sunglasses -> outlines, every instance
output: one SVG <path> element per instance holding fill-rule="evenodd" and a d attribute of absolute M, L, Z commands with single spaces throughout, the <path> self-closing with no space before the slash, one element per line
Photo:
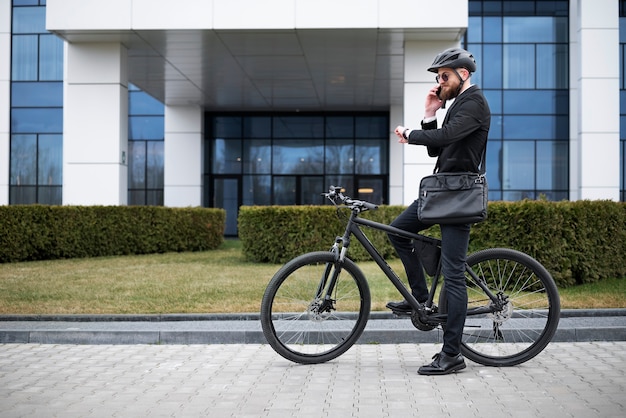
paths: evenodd
<path fill-rule="evenodd" d="M 440 81 L 440 79 L 444 81 L 442 82 L 447 82 L 449 80 L 449 76 L 448 73 L 442 73 L 440 77 L 440 75 L 437 75 L 435 78 L 437 83 L 441 82 Z"/>

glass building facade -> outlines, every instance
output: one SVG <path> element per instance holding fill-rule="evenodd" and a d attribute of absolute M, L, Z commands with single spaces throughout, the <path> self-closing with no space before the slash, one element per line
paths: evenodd
<path fill-rule="evenodd" d="M 551 200 L 568 199 L 569 177 L 569 103 L 568 1 L 470 1 L 468 29 L 464 41 L 465 47 L 474 54 L 480 66 L 471 80 L 482 88 L 492 110 L 492 121 L 488 143 L 487 170 L 490 199 L 510 201 L 543 196 Z"/>
<path fill-rule="evenodd" d="M 493 116 L 488 146 L 487 165 L 491 200 L 514 200 L 544 197 L 553 200 L 569 199 L 569 1 L 487 1 L 471 0 L 469 4 L 468 30 L 461 43 L 477 57 L 479 68 L 472 81 L 481 86 L 490 104 Z M 204 205 L 216 207 L 281 204 L 322 204 L 319 194 L 330 184 L 341 184 L 350 194 L 381 203 L 389 202 L 389 115 L 385 113 L 306 113 L 292 114 L 272 113 L 205 113 Z M 13 0 L 11 60 L 10 204 L 62 204 L 63 175 L 63 41 L 45 30 L 45 0 Z M 164 106 L 131 85 L 129 91 L 128 203 L 135 205 L 162 205 L 164 185 Z M 625 104 L 626 78 L 624 74 L 626 1 L 620 1 L 620 102 Z M 621 200 L 625 200 L 626 171 L 623 163 L 626 152 L 626 109 L 621 104 Z"/>
<path fill-rule="evenodd" d="M 321 194 L 332 184 L 345 187 L 347 195 L 381 204 L 388 202 L 389 153 L 388 114 L 367 113 L 313 114 L 278 114 L 262 115 L 253 113 L 224 115 L 206 114 L 205 177 L 205 206 L 225 208 L 229 214 L 236 214 L 240 205 L 289 205 L 324 204 Z M 236 235 L 236 216 L 227 216 L 226 235 Z"/>
<path fill-rule="evenodd" d="M 128 205 L 163 205 L 164 174 L 164 105 L 134 86 L 129 85 L 129 94 L 128 169 Z"/>
<path fill-rule="evenodd" d="M 63 120 L 63 41 L 45 30 L 45 0 L 14 0 L 12 19 L 11 91 L 10 140 L 10 168 L 9 203 L 14 204 L 62 204 Z"/>

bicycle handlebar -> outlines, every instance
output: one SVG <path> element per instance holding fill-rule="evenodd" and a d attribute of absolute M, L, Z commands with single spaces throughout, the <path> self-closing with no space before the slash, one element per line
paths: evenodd
<path fill-rule="evenodd" d="M 331 185 L 328 193 L 322 193 L 322 195 L 329 199 L 335 206 L 344 205 L 354 211 L 362 212 L 368 210 L 374 210 L 378 209 L 378 205 L 365 201 L 353 199 L 342 194 L 342 186 L 333 186 Z"/>

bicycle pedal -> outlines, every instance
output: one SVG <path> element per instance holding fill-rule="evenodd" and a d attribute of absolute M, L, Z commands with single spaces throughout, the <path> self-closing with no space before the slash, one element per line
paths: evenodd
<path fill-rule="evenodd" d="M 392 310 L 392 313 L 397 316 L 401 316 L 410 317 L 412 314 L 412 312 L 404 311 Z"/>

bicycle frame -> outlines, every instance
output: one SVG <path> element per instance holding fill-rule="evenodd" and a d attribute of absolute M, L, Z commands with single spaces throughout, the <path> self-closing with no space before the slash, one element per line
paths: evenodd
<path fill-rule="evenodd" d="M 340 242 L 343 246 L 337 256 L 339 263 L 344 260 L 350 245 L 351 236 L 355 237 L 361 244 L 398 291 L 420 316 L 421 318 L 430 322 L 445 322 L 447 314 L 431 314 L 426 316 L 424 305 L 418 302 L 361 229 L 364 226 L 406 238 L 421 241 L 440 246 L 442 240 L 414 233 L 393 227 L 389 225 L 358 217 L 359 210 L 352 210 L 343 236 L 336 239 L 333 249 L 337 252 Z M 502 300 L 492 293 L 480 278 L 471 270 L 470 266 L 466 264 L 466 271 L 473 281 L 482 289 L 492 302 L 487 306 L 472 308 L 467 311 L 467 316 L 496 312 L 502 309 Z M 441 261 L 433 278 L 432 284 L 429 293 L 429 298 L 426 304 L 431 307 L 441 274 Z M 334 276 L 331 280 L 328 292 L 325 299 L 329 299 L 330 290 L 334 287 L 335 281 L 339 271 L 336 268 Z M 318 295 L 321 294 L 325 283 L 321 283 Z"/>

